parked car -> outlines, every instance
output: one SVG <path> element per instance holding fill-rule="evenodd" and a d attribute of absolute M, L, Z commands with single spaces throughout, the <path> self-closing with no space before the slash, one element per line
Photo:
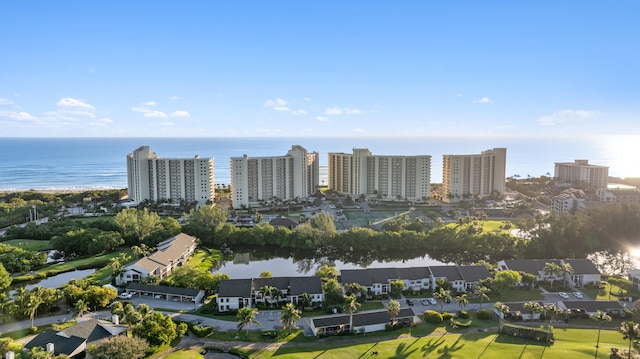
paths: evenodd
<path fill-rule="evenodd" d="M 583 294 L 581 292 L 577 292 L 577 291 L 572 294 L 577 298 L 581 299 L 583 298 Z"/>
<path fill-rule="evenodd" d="M 432 304 L 427 300 L 429 299 L 421 299 L 420 302 L 421 304 L 426 306 Z"/>
<path fill-rule="evenodd" d="M 412 300 L 408 299 L 407 299 L 406 300 L 407 305 L 412 306 L 414 305 L 414 302 Z"/>
<path fill-rule="evenodd" d="M 428 302 L 432 305 L 436 305 L 437 303 L 437 301 L 433 298 L 427 298 Z"/>
<path fill-rule="evenodd" d="M 124 292 L 122 293 L 118 296 L 121 299 L 131 299 L 133 298 L 133 294 L 132 293 Z"/>
<path fill-rule="evenodd" d="M 558 294 L 561 298 L 566 299 L 570 298 L 569 297 L 569 295 L 567 293 L 563 292 L 559 292 Z"/>

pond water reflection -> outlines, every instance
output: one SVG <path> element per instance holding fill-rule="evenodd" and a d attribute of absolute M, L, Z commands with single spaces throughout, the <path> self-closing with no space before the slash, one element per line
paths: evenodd
<path fill-rule="evenodd" d="M 319 267 L 326 264 L 334 266 L 338 269 L 348 269 L 402 267 L 417 267 L 439 265 L 445 264 L 427 256 L 413 257 L 409 254 L 405 255 L 398 254 L 391 256 L 387 255 L 378 257 L 371 253 L 355 255 L 340 255 L 318 252 L 314 253 L 304 252 L 284 253 L 280 251 L 267 252 L 263 250 L 243 251 L 237 248 L 235 252 L 228 251 L 224 261 L 220 261 L 211 269 L 215 272 L 225 273 L 234 279 L 258 277 L 261 272 L 271 272 L 273 276 L 306 276 L 313 275 Z"/>

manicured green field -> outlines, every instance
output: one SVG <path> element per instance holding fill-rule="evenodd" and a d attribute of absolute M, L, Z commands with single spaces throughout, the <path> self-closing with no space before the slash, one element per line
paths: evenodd
<path fill-rule="evenodd" d="M 51 249 L 50 240 L 42 240 L 20 239 L 14 239 L 2 242 L 1 243 L 9 245 L 23 249 L 29 251 L 42 251 Z"/>
<path fill-rule="evenodd" d="M 193 348 L 189 349 L 181 349 L 162 357 L 165 359 L 178 359 L 187 358 L 198 359 L 202 359 L 205 357 L 204 356 L 200 354 L 200 350 L 203 350 L 200 348 Z"/>
<path fill-rule="evenodd" d="M 209 271 L 215 262 L 222 259 L 222 252 L 218 250 L 213 249 L 201 248 L 197 248 L 193 255 L 189 259 L 187 263 L 188 266 L 195 268 L 203 272 Z"/>
<path fill-rule="evenodd" d="M 313 358 L 364 358 L 368 357 L 391 358 L 523 358 L 586 358 L 594 358 L 597 330 L 579 329 L 555 329 L 556 342 L 549 346 L 534 342 L 487 332 L 471 332 L 464 334 L 447 333 L 443 330 L 437 330 L 425 337 L 406 337 L 389 340 L 374 340 L 360 343 L 326 342 L 322 340 L 310 345 L 305 344 L 284 346 L 274 350 L 249 350 L 245 352 L 251 358 L 294 358 L 298 359 Z M 597 358 L 609 358 L 610 348 L 626 348 L 627 343 L 617 331 L 603 330 L 600 339 L 600 347 Z"/>

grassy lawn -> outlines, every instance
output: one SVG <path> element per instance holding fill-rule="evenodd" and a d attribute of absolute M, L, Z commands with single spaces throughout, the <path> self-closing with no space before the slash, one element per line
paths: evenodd
<path fill-rule="evenodd" d="M 508 288 L 503 290 L 500 296 L 496 295 L 491 295 L 490 297 L 492 302 L 498 301 L 507 302 L 532 301 L 537 300 L 543 300 L 544 297 L 540 291 L 535 289 L 513 288 Z"/>
<path fill-rule="evenodd" d="M 215 262 L 222 259 L 222 254 L 219 250 L 203 248 L 197 248 L 193 255 L 189 259 L 187 263 L 188 266 L 195 268 L 202 272 L 206 272 L 212 267 Z"/>
<path fill-rule="evenodd" d="M 29 251 L 42 251 L 51 249 L 50 240 L 43 240 L 21 239 L 12 239 L 1 243 L 9 245 L 16 247 Z"/>
<path fill-rule="evenodd" d="M 251 358 L 294 358 L 298 359 L 313 358 L 359 358 L 373 356 L 381 358 L 570 358 L 594 358 L 597 330 L 575 329 L 555 329 L 556 342 L 550 346 L 517 338 L 498 335 L 494 332 L 486 332 L 470 331 L 466 333 L 449 333 L 438 330 L 424 337 L 403 336 L 388 340 L 373 338 L 371 340 L 352 343 L 326 341 L 322 339 L 311 345 L 283 346 L 276 350 L 267 350 L 249 349 L 243 352 Z M 602 330 L 598 358 L 608 358 L 611 347 L 624 348 L 627 343 L 617 331 Z"/>
<path fill-rule="evenodd" d="M 80 269 L 99 268 L 107 266 L 112 258 L 116 257 L 121 253 L 126 253 L 133 258 L 132 250 L 128 249 L 118 251 L 103 255 L 79 259 L 43 267 L 37 270 L 32 274 L 26 274 L 13 277 L 14 283 L 22 282 L 40 278 L 44 278 L 58 274 Z"/>

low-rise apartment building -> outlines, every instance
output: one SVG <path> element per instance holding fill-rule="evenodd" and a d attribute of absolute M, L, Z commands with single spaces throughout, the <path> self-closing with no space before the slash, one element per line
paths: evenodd
<path fill-rule="evenodd" d="M 183 265 L 194 252 L 197 245 L 196 238 L 186 234 L 181 233 L 176 236 L 159 243 L 157 246 L 157 251 L 148 256 L 137 260 L 123 267 L 122 272 L 116 279 L 116 284 L 120 285 L 132 282 L 145 282 L 149 276 L 155 276 L 161 279 L 165 278 L 178 266 Z"/>

